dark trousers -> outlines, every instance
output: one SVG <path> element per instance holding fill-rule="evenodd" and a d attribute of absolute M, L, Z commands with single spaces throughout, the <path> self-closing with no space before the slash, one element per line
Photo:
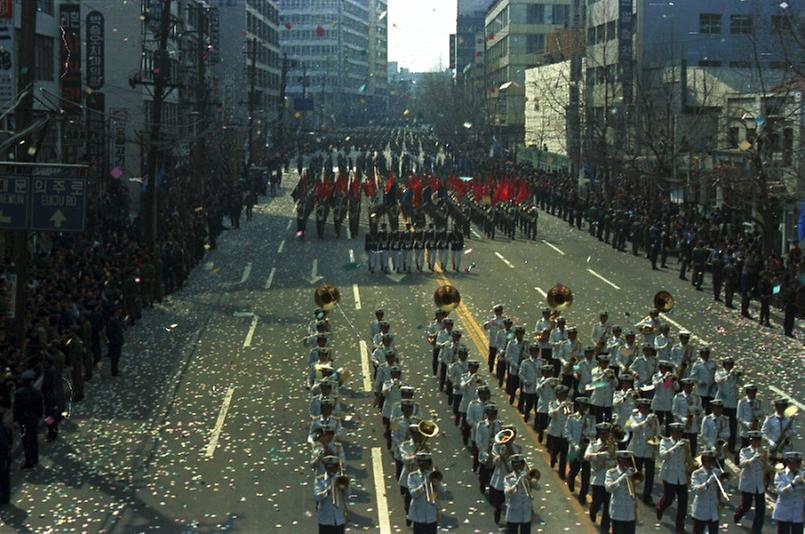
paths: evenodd
<path fill-rule="evenodd" d="M 591 472 L 591 467 L 589 461 L 580 461 L 579 459 L 575 459 L 570 464 L 570 471 L 567 480 L 568 486 L 571 492 L 575 492 L 575 479 L 579 472 L 581 472 L 581 480 L 579 496 L 581 500 L 585 500 L 589 491 L 589 487 Z"/>
<path fill-rule="evenodd" d="M 728 416 L 729 422 L 730 436 L 728 442 L 728 447 L 730 452 L 735 452 L 735 448 L 737 435 L 737 408 L 730 408 L 724 407 L 723 410 L 724 415 Z"/>
<path fill-rule="evenodd" d="M 518 406 L 518 410 L 524 415 L 524 419 L 526 423 L 528 422 L 536 400 L 536 394 L 530 393 L 522 393 L 521 391 Z"/>
<path fill-rule="evenodd" d="M 692 456 L 695 458 L 697 454 L 697 433 L 684 433 L 683 436 L 684 438 L 689 440 L 690 444 L 691 452 Z"/>
<path fill-rule="evenodd" d="M 656 505 L 656 509 L 662 513 L 673 503 L 675 498 L 677 502 L 675 524 L 676 531 L 680 531 L 684 529 L 688 500 L 688 486 L 683 484 L 676 485 L 663 481 L 663 495 Z"/>
<path fill-rule="evenodd" d="M 735 511 L 734 518 L 736 523 L 751 509 L 754 501 L 755 512 L 752 524 L 752 534 L 761 534 L 765 518 L 765 493 L 755 493 L 741 492 L 741 502 Z"/>
<path fill-rule="evenodd" d="M 621 521 L 611 520 L 613 534 L 634 534 L 636 531 L 636 521 Z"/>
<path fill-rule="evenodd" d="M 642 497 L 644 501 L 649 501 L 652 497 L 651 493 L 654 484 L 655 468 L 655 460 L 648 458 L 644 458 L 635 456 L 634 459 L 637 470 L 642 472 L 644 475 L 644 484 Z"/>
<path fill-rule="evenodd" d="M 595 523 L 599 509 L 602 513 L 600 528 L 600 532 L 605 533 L 609 532 L 609 526 L 610 522 L 609 515 L 609 503 L 611 495 L 606 491 L 604 486 L 594 485 L 592 487 L 592 502 L 590 506 L 589 512 L 591 520 Z"/>
<path fill-rule="evenodd" d="M 503 491 L 490 487 L 489 490 L 489 500 L 494 509 L 494 517 L 495 523 L 499 523 L 502 511 L 502 508 L 505 502 L 505 495 Z"/>
<path fill-rule="evenodd" d="M 108 349 L 108 353 L 111 361 L 111 376 L 119 376 L 119 362 L 122 350 L 122 346 L 118 345 L 109 345 Z"/>
<path fill-rule="evenodd" d="M 531 530 L 531 522 L 517 523 L 507 522 L 506 527 L 506 534 L 530 534 Z"/>
<path fill-rule="evenodd" d="M 693 534 L 702 534 L 706 531 L 710 534 L 718 534 L 718 529 L 719 521 L 706 521 L 693 518 Z"/>
<path fill-rule="evenodd" d="M 404 502 L 404 511 L 407 517 L 410 508 L 410 504 L 412 499 L 410 492 L 407 487 L 401 487 L 401 492 L 403 496 Z"/>
<path fill-rule="evenodd" d="M 496 365 L 496 369 L 495 369 L 499 387 L 503 387 L 504 382 L 505 378 L 507 366 L 505 362 L 502 358 L 497 361 Z"/>
<path fill-rule="evenodd" d="M 453 394 L 452 403 L 453 413 L 455 417 L 455 424 L 458 425 L 460 421 L 460 416 L 459 407 L 462 399 L 462 395 Z"/>
<path fill-rule="evenodd" d="M 671 411 L 655 411 L 658 421 L 660 425 L 660 431 L 666 436 L 670 435 L 668 425 L 673 422 L 673 417 Z"/>
<path fill-rule="evenodd" d="M 519 386 L 519 378 L 517 375 L 510 372 L 507 376 L 506 385 L 506 391 L 509 396 L 509 404 L 513 404 L 515 399 L 516 393 Z"/>
<path fill-rule="evenodd" d="M 777 534 L 803 534 L 803 523 L 781 522 L 777 522 Z"/>
<path fill-rule="evenodd" d="M 24 451 L 26 465 L 34 465 L 38 464 L 39 454 L 38 433 L 38 421 L 33 421 L 24 423 L 21 425 L 22 437 L 22 444 Z"/>
<path fill-rule="evenodd" d="M 539 442 L 542 443 L 543 441 L 543 434 L 549 423 L 550 417 L 547 413 L 537 412 L 534 425 L 534 429 L 537 431 Z"/>
<path fill-rule="evenodd" d="M 495 347 L 490 346 L 488 356 L 488 364 L 489 374 L 493 373 L 494 369 L 496 356 L 498 351 L 499 350 Z"/>
<path fill-rule="evenodd" d="M 480 464 L 479 469 L 479 488 L 481 493 L 484 494 L 491 478 L 493 472 L 492 468 L 487 466 L 487 464 Z"/>
<path fill-rule="evenodd" d="M 413 534 L 436 534 L 438 531 L 438 522 L 430 523 L 421 523 L 413 522 Z"/>
<path fill-rule="evenodd" d="M 438 363 L 439 349 L 435 347 L 432 351 L 432 367 L 433 375 L 436 376 L 438 371 L 438 367 L 439 361 Z"/>
<path fill-rule="evenodd" d="M 446 377 L 447 367 L 444 363 L 440 363 L 439 366 L 439 389 L 440 391 L 444 390 L 444 386 L 446 381 Z"/>
<path fill-rule="evenodd" d="M 319 531 L 318 529 L 319 534 L 343 534 L 345 531 L 345 525 L 325 525 L 319 524 Z"/>
<path fill-rule="evenodd" d="M 566 438 L 552 436 L 548 433 L 547 438 L 548 450 L 550 454 L 551 461 L 550 462 L 551 467 L 554 467 L 557 461 L 559 462 L 559 471 L 560 478 L 565 479 L 566 477 L 566 470 L 568 447 L 568 443 Z"/>
<path fill-rule="evenodd" d="M 0 457 L 0 505 L 9 503 L 11 490 L 10 471 L 11 466 L 9 457 Z"/>

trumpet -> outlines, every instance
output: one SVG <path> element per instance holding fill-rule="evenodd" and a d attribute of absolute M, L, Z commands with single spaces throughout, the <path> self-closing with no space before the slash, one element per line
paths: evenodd
<path fill-rule="evenodd" d="M 561 402 L 561 406 L 563 415 L 568 416 L 572 414 L 573 412 L 573 405 L 571 401 L 565 401 Z"/>

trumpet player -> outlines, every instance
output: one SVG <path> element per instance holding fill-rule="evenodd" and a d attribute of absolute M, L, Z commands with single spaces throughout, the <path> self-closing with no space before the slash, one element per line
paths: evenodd
<path fill-rule="evenodd" d="M 698 418 L 701 411 L 701 400 L 693 392 L 694 380 L 690 377 L 679 380 L 683 390 L 676 394 L 672 406 L 672 413 L 676 422 L 681 422 L 684 427 L 684 437 L 690 441 L 691 450 L 693 455 L 696 456 L 697 446 L 697 437 L 699 429 Z"/>
<path fill-rule="evenodd" d="M 312 421 L 309 429 L 307 442 L 313 446 L 317 436 L 325 426 L 331 423 L 335 425 L 335 430 L 334 439 L 340 442 L 343 432 L 342 426 L 339 419 L 333 415 L 334 404 L 331 399 L 323 399 L 320 403 L 320 415 Z"/>
<path fill-rule="evenodd" d="M 594 358 L 596 351 L 595 347 L 589 346 L 584 348 L 584 357 L 577 364 L 573 366 L 574 375 L 573 380 L 574 384 L 570 386 L 578 394 L 587 391 L 587 386 L 593 382 L 592 374 L 597 364 Z"/>
<path fill-rule="evenodd" d="M 751 445 L 741 449 L 739 462 L 740 474 L 738 487 L 741 493 L 741 502 L 735 511 L 733 519 L 736 524 L 740 523 L 743 516 L 751 509 L 754 503 L 755 511 L 752 526 L 752 534 L 761 534 L 766 513 L 765 504 L 766 489 L 765 476 L 770 469 L 768 451 L 762 447 L 762 433 L 758 430 L 753 430 L 746 433 Z"/>
<path fill-rule="evenodd" d="M 378 324 L 379 331 L 373 336 L 372 341 L 372 346 L 376 348 L 382 345 L 382 340 L 384 335 L 390 335 L 390 323 L 384 320 L 380 320 Z"/>
<path fill-rule="evenodd" d="M 774 486 L 777 492 L 777 497 L 771 517 L 777 522 L 779 534 L 803 534 L 803 500 L 805 496 L 805 476 L 802 470 L 802 458 L 799 452 L 790 451 L 783 455 L 784 470 L 776 474 L 774 481 Z"/>
<path fill-rule="evenodd" d="M 633 363 L 638 356 L 638 352 L 639 350 L 636 341 L 636 336 L 635 332 L 630 330 L 626 332 L 623 343 L 617 348 L 617 354 L 612 356 L 617 358 L 615 362 L 620 368 L 622 372 L 626 370 L 630 370 Z"/>
<path fill-rule="evenodd" d="M 334 422 L 330 421 L 323 425 L 321 429 L 316 434 L 317 438 L 312 445 L 312 456 L 310 464 L 316 473 L 321 475 L 325 470 L 326 466 L 323 462 L 324 458 L 330 456 L 336 456 L 345 466 L 346 460 L 344 449 L 342 445 L 334 440 L 336 427 Z"/>
<path fill-rule="evenodd" d="M 602 422 L 595 425 L 598 437 L 595 441 L 589 444 L 583 458 L 590 462 L 591 472 L 592 500 L 589 511 L 591 520 L 594 524 L 600 509 L 602 513 L 600 529 L 601 534 L 608 533 L 610 524 L 609 511 L 609 495 L 605 488 L 606 472 L 616 464 L 617 445 L 611 435 L 611 423 Z"/>
<path fill-rule="evenodd" d="M 511 318 L 505 318 L 503 322 L 503 329 L 498 333 L 499 342 L 498 340 L 499 347 L 495 364 L 495 375 L 498 381 L 499 388 L 503 388 L 506 377 L 507 362 L 505 356 L 505 350 L 511 340 L 514 339 L 514 333 L 512 329 L 513 321 Z"/>
<path fill-rule="evenodd" d="M 470 403 L 478 400 L 477 388 L 485 383 L 478 374 L 480 364 L 479 360 L 474 359 L 467 361 L 467 371 L 459 378 L 460 399 L 458 405 L 458 416 L 460 420 L 460 427 L 462 435 L 462 439 L 465 446 L 469 446 L 469 440 L 471 433 L 471 426 L 467 419 L 467 415 Z M 483 412 L 479 412 L 479 417 Z"/>
<path fill-rule="evenodd" d="M 415 458 L 417 469 L 408 474 L 407 483 L 410 494 L 410 504 L 405 517 L 413 525 L 413 534 L 436 534 L 438 529 L 438 495 L 442 491 L 440 477 L 434 469 L 430 452 L 422 451 L 416 454 Z"/>
<path fill-rule="evenodd" d="M 514 328 L 514 339 L 510 340 L 505 349 L 505 359 L 507 368 L 506 391 L 509 396 L 509 404 L 513 404 L 515 399 L 516 393 L 519 387 L 519 379 L 518 375 L 521 361 L 525 358 L 528 343 L 524 338 L 526 328 L 522 325 L 519 325 Z"/>
<path fill-rule="evenodd" d="M 375 316 L 374 320 L 370 321 L 368 328 L 369 338 L 370 340 L 374 340 L 376 335 L 380 332 L 381 328 L 380 327 L 381 322 L 383 322 L 384 318 L 384 310 L 381 308 L 379 308 L 374 311 Z"/>
<path fill-rule="evenodd" d="M 446 313 L 441 322 L 441 328 L 437 333 L 434 342 L 434 348 L 432 365 L 434 376 L 439 376 L 439 363 L 441 359 L 441 352 L 443 348 L 451 343 L 453 338 L 452 334 L 454 323 L 452 319 L 446 316 Z"/>
<path fill-rule="evenodd" d="M 728 417 L 723 414 L 723 402 L 719 399 L 714 399 L 710 402 L 711 408 L 711 413 L 704 416 L 702 419 L 700 435 L 700 442 L 703 448 L 716 450 L 716 461 L 719 467 L 723 470 L 723 461 L 725 457 L 725 450 L 730 436 L 729 421 Z"/>
<path fill-rule="evenodd" d="M 612 527 L 612 532 L 619 534 L 634 534 L 636 527 L 636 500 L 634 482 L 636 472 L 634 468 L 634 459 L 631 451 L 617 451 L 617 466 L 607 470 L 605 475 L 604 488 L 609 496 L 608 503 L 608 512 Z"/>
<path fill-rule="evenodd" d="M 691 476 L 691 490 L 694 495 L 691 510 L 691 515 L 693 519 L 693 534 L 703 534 L 706 530 L 711 534 L 717 534 L 719 522 L 719 504 L 721 500 L 726 500 L 727 496 L 723 492 L 720 479 L 723 478 L 723 473 L 716 465 L 716 452 L 711 449 L 704 449 L 701 454 L 702 467 L 694 471 Z"/>
<path fill-rule="evenodd" d="M 750 439 L 747 433 L 752 430 L 759 430 L 762 416 L 762 409 L 760 400 L 757 397 L 758 388 L 754 383 L 744 385 L 744 397 L 738 402 L 737 413 L 737 420 L 738 432 L 741 439 L 741 448 L 750 446 Z"/>
<path fill-rule="evenodd" d="M 670 361 L 664 360 L 660 360 L 658 364 L 659 369 L 652 379 L 652 383 L 654 387 L 654 394 L 651 400 L 651 406 L 653 411 L 656 415 L 660 424 L 666 426 L 672 421 L 672 408 L 674 395 L 676 394 L 678 385 L 673 370 L 673 365 Z"/>
<path fill-rule="evenodd" d="M 400 388 L 400 398 L 398 402 L 393 405 L 390 419 L 393 420 L 403 415 L 402 406 L 403 401 L 410 400 L 413 406 L 412 415 L 418 417 L 420 414 L 420 404 L 414 400 L 415 388 L 409 385 L 402 385 Z"/>
<path fill-rule="evenodd" d="M 543 308 L 541 312 L 542 317 L 537 322 L 535 326 L 534 331 L 541 356 L 547 360 L 551 360 L 552 356 L 552 347 L 549 341 L 551 331 L 554 329 L 555 324 L 551 317 L 551 312 L 550 308 Z"/>
<path fill-rule="evenodd" d="M 391 379 L 392 372 L 392 368 L 397 367 L 397 355 L 395 350 L 388 350 L 383 353 L 385 360 L 382 364 L 378 366 L 375 374 L 373 387 L 374 399 L 374 403 L 378 408 L 378 410 L 382 412 L 384 402 L 384 398 L 382 392 L 383 386 L 387 380 Z"/>
<path fill-rule="evenodd" d="M 599 320 L 593 327 L 591 333 L 591 343 L 594 345 L 601 343 L 605 343 L 611 331 L 611 326 L 608 322 L 608 311 L 603 311 L 599 313 Z"/>
<path fill-rule="evenodd" d="M 428 327 L 427 332 L 427 339 L 432 348 L 432 371 L 434 376 L 437 376 L 438 370 L 438 359 L 441 346 L 437 342 L 439 336 L 445 329 L 444 321 L 447 317 L 447 312 L 437 309 L 434 315 L 434 319 Z M 449 339 L 449 335 L 447 338 L 444 334 L 441 339 L 445 341 Z"/>
<path fill-rule="evenodd" d="M 728 417 L 729 423 L 730 437 L 728 443 L 728 449 L 731 453 L 735 451 L 737 435 L 737 414 L 738 392 L 739 384 L 741 380 L 741 372 L 734 369 L 735 363 L 733 357 L 723 357 L 721 360 L 722 367 L 716 371 L 715 380 L 717 389 L 715 398 L 723 401 L 723 413 Z"/>
<path fill-rule="evenodd" d="M 539 442 L 543 443 L 543 435 L 548 426 L 549 418 L 548 412 L 551 401 L 556 399 L 555 389 L 558 385 L 558 378 L 553 377 L 553 366 L 549 364 L 544 364 L 541 368 L 542 376 L 536 386 L 537 400 L 536 416 L 534 423 L 534 428 L 538 435 Z"/>
<path fill-rule="evenodd" d="M 485 405 L 489 400 L 491 393 L 489 387 L 485 382 L 480 381 L 475 389 L 477 397 L 467 403 L 466 413 L 462 424 L 469 428 L 469 444 L 473 462 L 472 467 L 473 471 L 477 471 L 479 466 L 479 448 L 477 444 L 476 437 L 477 425 L 485 418 Z M 468 395 L 466 393 L 464 401 Z"/>
<path fill-rule="evenodd" d="M 581 396 L 575 399 L 576 412 L 568 417 L 565 425 L 564 436 L 568 444 L 568 458 L 570 465 L 570 471 L 567 477 L 568 487 L 571 493 L 575 493 L 575 478 L 581 472 L 581 484 L 578 499 L 580 503 L 586 505 L 586 499 L 589 489 L 591 470 L 590 462 L 584 457 L 588 444 L 596 437 L 595 422 L 594 417 L 588 415 L 588 398 Z M 564 473 L 560 472 L 560 478 L 564 478 Z"/>
<path fill-rule="evenodd" d="M 475 440 L 476 446 L 479 452 L 479 487 L 481 494 L 487 495 L 487 490 L 493 471 L 494 466 L 492 454 L 492 450 L 494 445 L 494 438 L 501 429 L 501 424 L 498 418 L 498 407 L 492 402 L 487 402 L 484 407 L 485 413 L 485 419 L 478 423 L 475 430 Z"/>
<path fill-rule="evenodd" d="M 784 398 L 778 398 L 773 401 L 775 413 L 767 417 L 764 421 L 761 430 L 765 441 L 770 450 L 772 459 L 775 463 L 781 459 L 783 454 L 791 450 L 791 438 L 796 431 L 794 418 L 784 414 L 789 404 L 788 400 Z"/>
<path fill-rule="evenodd" d="M 651 384 L 652 378 L 657 371 L 658 366 L 655 355 L 656 351 L 653 345 L 645 342 L 642 347 L 642 351 L 640 355 L 635 358 L 629 369 L 635 376 L 635 383 L 638 390 L 643 386 Z"/>
<path fill-rule="evenodd" d="M 461 345 L 462 332 L 458 329 L 451 329 L 451 341 L 442 344 L 439 356 L 439 391 L 446 391 L 448 394 L 448 404 L 452 404 L 452 385 L 449 383 L 447 370 L 450 365 L 458 359 L 458 352 Z"/>
<path fill-rule="evenodd" d="M 559 472 L 563 479 L 566 472 L 567 456 L 567 441 L 564 437 L 564 431 L 567 419 L 570 414 L 573 411 L 572 404 L 568 399 L 568 387 L 561 385 L 556 388 L 555 392 L 557 398 L 549 403 L 549 414 L 550 420 L 547 429 L 547 449 L 550 454 L 550 467 L 553 468 L 559 460 Z"/>
<path fill-rule="evenodd" d="M 549 358 L 543 354 L 543 358 L 549 359 L 554 368 L 554 376 L 558 377 L 560 373 L 562 362 L 557 354 L 559 346 L 565 344 L 569 337 L 569 333 L 566 327 L 566 319 L 558 316 L 555 328 L 550 331 L 549 341 L 551 348 L 551 354 Z"/>
<path fill-rule="evenodd" d="M 523 360 L 520 365 L 518 373 L 520 384 L 520 394 L 518 404 L 518 410 L 523 414 L 525 423 L 528 423 L 536 401 L 537 383 L 540 377 L 542 363 L 540 359 L 540 348 L 536 343 L 529 345 L 529 357 Z"/>
<path fill-rule="evenodd" d="M 322 460 L 325 467 L 325 473 L 316 476 L 314 484 L 314 496 L 316 503 L 316 510 L 319 529 L 319 534 L 342 534 L 345 530 L 349 486 L 344 484 L 344 479 L 340 472 L 341 460 L 336 456 L 324 456 Z"/>
<path fill-rule="evenodd" d="M 402 388 L 401 378 L 402 370 L 397 366 L 391 367 L 391 375 L 389 379 L 385 381 L 382 387 L 381 394 L 384 400 L 381 412 L 383 425 L 385 429 L 384 433 L 387 443 L 387 448 L 391 450 L 391 435 L 390 428 L 391 416 L 394 405 L 401 400 L 401 386 Z"/>
<path fill-rule="evenodd" d="M 373 377 L 376 381 L 378 369 L 382 364 L 388 361 L 387 355 L 391 353 L 395 353 L 395 349 L 393 347 L 394 336 L 390 334 L 382 334 L 380 338 L 380 344 L 375 347 L 371 355 L 371 362 L 373 366 Z"/>
<path fill-rule="evenodd" d="M 527 469 L 525 458 L 520 454 L 513 454 L 510 459 L 512 471 L 504 477 L 504 491 L 506 503 L 506 534 L 531 534 L 531 523 L 534 518 L 532 496 L 534 490 L 539 489 L 538 474 L 535 469 L 532 473 Z"/>
<path fill-rule="evenodd" d="M 635 402 L 638 397 L 638 393 L 634 389 L 634 377 L 629 371 L 622 371 L 619 375 L 619 386 L 613 395 L 613 418 L 612 423 L 621 430 L 625 430 L 625 426 L 634 410 L 636 406 Z"/>
<path fill-rule="evenodd" d="M 670 326 L 666 323 L 662 323 L 659 328 L 659 332 L 654 341 L 654 345 L 658 360 L 666 360 L 670 358 L 671 347 L 671 341 L 669 333 L 670 331 Z"/>
<path fill-rule="evenodd" d="M 494 468 L 489 484 L 489 500 L 494 509 L 494 519 L 496 524 L 501 524 L 502 509 L 505 502 L 504 483 L 505 476 L 511 471 L 511 465 L 510 460 L 512 455 L 521 453 L 521 447 L 515 443 L 516 431 L 514 425 L 502 425 L 501 430 L 495 437 L 495 442 L 492 448 L 491 454 Z M 500 438 L 501 433 L 506 437 Z"/>
<path fill-rule="evenodd" d="M 686 330 L 681 330 L 678 335 L 679 342 L 672 346 L 669 360 L 674 364 L 676 373 L 679 378 L 685 378 L 690 368 L 692 356 L 694 348 L 690 343 L 691 333 Z"/>
<path fill-rule="evenodd" d="M 494 372 L 494 367 L 497 353 L 499 349 L 499 334 L 503 327 L 503 323 L 504 319 L 503 315 L 504 307 L 502 304 L 498 304 L 493 307 L 494 315 L 483 324 L 483 328 L 487 332 L 489 349 L 488 358 L 488 365 L 490 374 Z"/>
<path fill-rule="evenodd" d="M 461 418 L 459 410 L 463 395 L 462 382 L 462 377 L 469 372 L 468 351 L 467 347 L 462 344 L 457 347 L 457 359 L 449 364 L 447 371 L 448 378 L 447 387 L 450 393 L 450 398 L 449 398 L 454 416 L 454 421 L 455 425 L 459 425 Z"/>
<path fill-rule="evenodd" d="M 668 425 L 670 436 L 662 439 L 659 453 L 662 463 L 660 474 L 663 485 L 663 493 L 655 508 L 657 520 L 661 521 L 664 513 L 676 498 L 677 504 L 675 518 L 675 529 L 678 534 L 685 532 L 685 520 L 688 503 L 688 466 L 693 464 L 693 458 L 691 454 L 689 443 L 686 439 L 682 438 L 684 427 L 682 423 L 675 422 Z"/>
<path fill-rule="evenodd" d="M 401 399 L 400 404 L 401 415 L 393 417 L 390 425 L 391 429 L 392 452 L 395 462 L 395 479 L 399 480 L 403 467 L 403 461 L 400 452 L 400 445 L 410 437 L 409 430 L 412 425 L 416 425 L 419 421 L 419 417 L 414 413 L 415 407 L 415 403 L 413 399 Z"/>
<path fill-rule="evenodd" d="M 592 382 L 588 389 L 591 389 L 589 393 L 590 403 L 590 413 L 595 417 L 597 422 L 605 421 L 610 422 L 612 418 L 613 395 L 619 381 L 615 375 L 614 370 L 609 368 L 610 359 L 609 355 L 601 354 L 596 357 L 597 361 L 597 365 L 592 372 Z"/>
<path fill-rule="evenodd" d="M 312 420 L 320 416 L 321 412 L 321 402 L 328 400 L 334 404 L 333 412 L 337 417 L 342 411 L 340 403 L 334 393 L 336 379 L 333 377 L 327 377 L 319 382 L 319 393 L 312 398 L 310 404 L 309 413 Z"/>
<path fill-rule="evenodd" d="M 710 356 L 711 352 L 709 347 L 706 346 L 699 349 L 699 358 L 693 363 L 690 373 L 690 377 L 694 379 L 696 384 L 696 393 L 701 400 L 704 411 L 709 414 L 710 410 L 709 405 L 715 394 L 715 363 L 710 360 Z"/>
<path fill-rule="evenodd" d="M 656 450 L 654 444 L 649 442 L 658 439 L 661 433 L 659 421 L 656 414 L 651 413 L 651 400 L 641 398 L 636 400 L 637 412 L 632 415 L 625 426 L 631 433 L 631 438 L 628 449 L 634 456 L 636 470 L 643 473 L 644 477 L 642 500 L 647 506 L 653 506 L 652 490 L 654 482 L 655 462 Z"/>
<path fill-rule="evenodd" d="M 401 443 L 398 450 L 400 459 L 403 465 L 398 478 L 398 482 L 404 501 L 404 509 L 407 517 L 406 522 L 407 526 L 411 526 L 408 516 L 412 499 L 409 484 L 409 474 L 417 470 L 417 454 L 424 452 L 429 452 L 426 439 L 420 431 L 420 427 L 416 424 L 411 424 L 408 429 L 409 439 Z"/>

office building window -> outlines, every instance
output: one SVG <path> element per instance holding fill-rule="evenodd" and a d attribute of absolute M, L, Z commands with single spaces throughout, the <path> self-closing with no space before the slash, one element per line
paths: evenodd
<path fill-rule="evenodd" d="M 739 69 L 747 68 L 751 68 L 752 64 L 751 61 L 731 61 L 729 64 L 730 68 L 741 68 Z"/>
<path fill-rule="evenodd" d="M 37 0 L 37 6 L 38 10 L 45 13 L 49 15 L 54 15 L 54 0 Z"/>
<path fill-rule="evenodd" d="M 54 81 L 54 39 L 43 35 L 36 35 L 35 40 L 35 60 L 34 79 L 40 81 Z"/>
<path fill-rule="evenodd" d="M 545 20 L 544 4 L 531 4 L 527 6 L 527 24 L 544 24 Z"/>
<path fill-rule="evenodd" d="M 703 59 L 705 60 L 699 60 L 698 65 L 698 66 L 703 67 L 720 67 L 721 65 L 721 61 L 715 60 Z"/>
<path fill-rule="evenodd" d="M 533 34 L 527 35 L 526 48 L 526 53 L 530 54 L 533 53 L 540 53 L 544 52 L 544 34 Z"/>
<path fill-rule="evenodd" d="M 612 20 L 606 24 L 606 40 L 613 40 L 617 38 L 617 30 L 616 21 Z"/>
<path fill-rule="evenodd" d="M 721 34 L 721 14 L 710 14 L 702 13 L 700 16 L 700 21 L 699 32 L 703 34 Z"/>
<path fill-rule="evenodd" d="M 569 21 L 570 5 L 554 4 L 552 6 L 552 20 L 548 21 L 555 25 L 567 26 Z"/>
<path fill-rule="evenodd" d="M 730 34 L 748 34 L 752 33 L 752 21 L 753 23 L 752 15 L 735 14 L 730 17 Z"/>

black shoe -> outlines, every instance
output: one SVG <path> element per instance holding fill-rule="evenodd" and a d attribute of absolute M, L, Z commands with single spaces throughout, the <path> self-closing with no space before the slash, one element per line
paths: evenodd
<path fill-rule="evenodd" d="M 36 466 L 34 464 L 26 463 L 21 468 L 21 469 L 26 470 L 32 469 Z"/>
<path fill-rule="evenodd" d="M 660 508 L 656 508 L 655 511 L 656 517 L 658 521 L 661 521 L 663 516 L 663 512 Z"/>
<path fill-rule="evenodd" d="M 649 497 L 643 499 L 643 503 L 650 507 L 656 506 L 655 505 L 655 503 L 651 497 Z"/>

